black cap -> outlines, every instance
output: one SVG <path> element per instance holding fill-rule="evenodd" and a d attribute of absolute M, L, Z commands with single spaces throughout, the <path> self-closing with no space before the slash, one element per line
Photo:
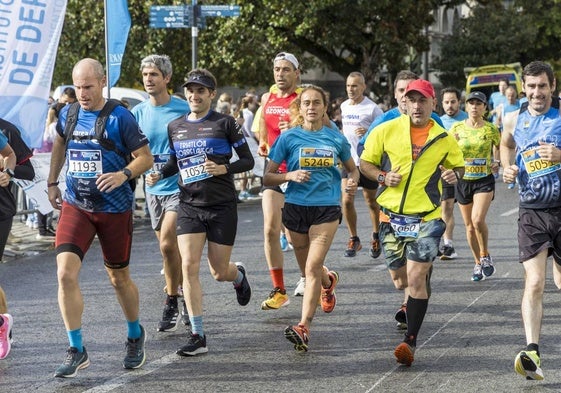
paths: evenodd
<path fill-rule="evenodd" d="M 210 77 L 205 75 L 199 74 L 194 74 L 189 77 L 189 79 L 181 86 L 183 87 L 187 87 L 187 85 L 192 84 L 198 84 L 213 90 L 216 88 L 214 80 Z"/>
<path fill-rule="evenodd" d="M 476 99 L 484 103 L 485 104 L 487 104 L 487 100 L 486 96 L 483 92 L 479 91 L 474 91 L 470 93 L 469 93 L 467 97 L 466 98 L 466 102 L 472 99 Z"/>

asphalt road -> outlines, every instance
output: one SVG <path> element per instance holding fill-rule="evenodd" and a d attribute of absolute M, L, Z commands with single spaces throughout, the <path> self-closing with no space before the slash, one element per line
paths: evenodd
<path fill-rule="evenodd" d="M 299 322 L 301 298 L 292 297 L 290 306 L 277 311 L 261 311 L 260 304 L 272 290 L 262 248 L 262 215 L 259 201 L 239 205 L 239 229 L 232 259 L 245 262 L 253 292 L 253 299 L 246 308 L 238 306 L 231 283 L 214 283 L 204 263 L 201 274 L 204 291 L 204 320 L 209 353 L 191 358 L 180 358 L 174 351 L 187 340 L 183 328 L 171 333 L 156 333 L 164 299 L 161 261 L 155 239 L 147 220 L 136 220 L 132 272 L 141 294 L 141 322 L 147 329 L 147 362 L 141 370 L 129 371 L 122 369 L 126 329 L 125 322 L 103 267 L 97 242 L 86 257 L 81 275 L 81 283 L 86 304 L 83 321 L 83 334 L 92 364 L 73 379 L 55 379 L 52 374 L 65 355 L 67 338 L 57 304 L 56 270 L 54 252 L 50 251 L 0 264 L 0 283 L 8 295 L 10 312 L 14 315 L 14 343 L 10 357 L 0 362 L 0 392 L 226 392 L 284 392 L 295 391 L 318 392 L 561 392 L 561 346 L 558 338 L 561 333 L 561 300 L 552 281 L 550 267 L 544 302 L 544 321 L 540 345 L 545 381 L 527 381 L 513 372 L 513 357 L 525 344 L 519 306 L 523 285 L 523 269 L 516 261 L 517 249 L 516 237 L 517 193 L 498 182 L 496 197 L 489 212 L 490 250 L 497 267 L 495 276 L 479 283 L 471 282 L 472 261 L 465 240 L 465 233 L 459 212 L 456 207 L 455 245 L 461 258 L 453 261 L 436 261 L 432 282 L 433 293 L 420 335 L 414 364 L 410 368 L 396 365 L 392 350 L 402 339 L 402 332 L 396 330 L 393 316 L 403 297 L 394 289 L 382 258 L 371 260 L 365 246 L 355 258 L 343 258 L 348 233 L 341 224 L 326 264 L 339 272 L 338 302 L 333 314 L 323 314 L 319 308 L 311 330 L 310 351 L 304 354 L 296 353 L 282 334 L 285 326 Z M 299 277 L 294 256 L 285 252 L 285 280 L 291 293 Z M 364 200 L 358 198 L 360 236 L 366 244 L 370 232 Z"/>

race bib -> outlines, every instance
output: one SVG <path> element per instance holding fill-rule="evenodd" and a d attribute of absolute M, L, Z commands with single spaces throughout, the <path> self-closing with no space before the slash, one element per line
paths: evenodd
<path fill-rule="evenodd" d="M 170 155 L 168 154 L 155 154 L 154 156 L 153 154 L 154 163 L 152 169 L 155 172 L 161 171 L 161 170 L 168 160 Z"/>
<path fill-rule="evenodd" d="M 465 172 L 463 178 L 467 180 L 474 180 L 481 179 L 487 176 L 487 159 L 483 158 L 465 158 Z"/>
<path fill-rule="evenodd" d="M 394 232 L 395 236 L 400 237 L 406 237 L 417 238 L 420 230 L 420 225 L 422 221 L 422 218 L 412 217 L 403 215 L 399 215 L 391 213 L 390 216 L 390 224 Z"/>
<path fill-rule="evenodd" d="M 333 167 L 335 164 L 335 158 L 333 150 L 329 149 L 319 148 L 300 148 L 299 155 L 299 161 L 300 169 L 311 170 L 309 171 L 317 170 L 329 167 Z"/>
<path fill-rule="evenodd" d="M 538 155 L 537 148 L 533 148 L 522 152 L 521 155 L 526 171 L 531 179 L 546 175 L 556 171 L 561 168 L 561 163 L 557 162 L 553 162 L 542 158 Z"/>
<path fill-rule="evenodd" d="M 212 175 L 208 174 L 204 169 L 204 163 L 207 157 L 205 153 L 200 154 L 188 157 L 182 159 L 177 162 L 183 184 L 188 184 L 202 180 L 212 177 Z"/>
<path fill-rule="evenodd" d="M 68 149 L 68 175 L 75 178 L 85 178 L 89 179 L 94 178 L 102 174 L 102 157 L 101 150 L 86 150 Z"/>

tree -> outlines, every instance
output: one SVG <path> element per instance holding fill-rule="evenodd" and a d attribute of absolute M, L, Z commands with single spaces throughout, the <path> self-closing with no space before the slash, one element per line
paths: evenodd
<path fill-rule="evenodd" d="M 483 5 L 476 5 L 472 10 L 472 14 L 455 25 L 453 35 L 445 38 L 442 43 L 441 54 L 432 64 L 432 68 L 440 70 L 439 77 L 441 82 L 445 85 L 452 85 L 462 89 L 465 85 L 465 77 L 463 71 L 464 66 L 480 66 L 490 64 L 503 64 L 515 62 L 520 62 L 523 66 L 533 60 L 542 60 L 549 61 L 554 67 L 560 59 L 561 43 L 558 38 L 561 34 L 561 11 L 555 6 L 556 0 L 547 0 L 538 2 L 533 0 L 517 0 L 505 8 L 503 1 L 492 0 Z"/>
<path fill-rule="evenodd" d="M 359 70 L 365 75 L 368 85 L 377 93 L 384 89 L 377 82 L 381 69 L 394 74 L 400 69 L 409 68 L 417 56 L 428 49 L 428 39 L 423 33 L 425 27 L 433 23 L 433 10 L 442 5 L 454 5 L 462 2 L 455 0 L 352 0 L 311 0 L 304 2 L 297 0 L 235 0 L 242 8 L 238 18 L 206 18 L 206 28 L 199 31 L 199 66 L 210 69 L 217 76 L 220 85 L 251 86 L 262 86 L 271 84 L 271 60 L 277 52 L 283 50 L 295 53 L 302 61 L 304 69 L 319 66 L 344 76 L 353 71 Z M 142 86 L 138 68 L 141 57 L 151 53 L 165 53 L 171 56 L 175 71 L 172 86 L 180 85 L 186 72 L 191 68 L 191 44 L 190 29 L 148 29 L 149 10 L 151 5 L 180 5 L 186 2 L 163 0 L 128 0 L 133 24 L 123 60 L 119 86 Z M 67 12 L 53 81 L 54 85 L 70 82 L 72 65 L 82 57 L 94 57 L 104 62 L 103 1 L 85 3 L 79 0 L 68 0 Z M 208 0 L 204 4 L 223 4 L 224 0 Z M 314 56 L 304 57 L 305 52 Z"/>

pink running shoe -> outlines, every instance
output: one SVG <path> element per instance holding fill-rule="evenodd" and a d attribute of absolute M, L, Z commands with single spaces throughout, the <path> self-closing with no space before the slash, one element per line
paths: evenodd
<path fill-rule="evenodd" d="M 6 358 L 9 353 L 11 349 L 11 339 L 10 335 L 12 327 L 13 321 L 11 314 L 0 314 L 0 318 L 3 320 L 3 324 L 0 327 L 0 359 Z"/>

